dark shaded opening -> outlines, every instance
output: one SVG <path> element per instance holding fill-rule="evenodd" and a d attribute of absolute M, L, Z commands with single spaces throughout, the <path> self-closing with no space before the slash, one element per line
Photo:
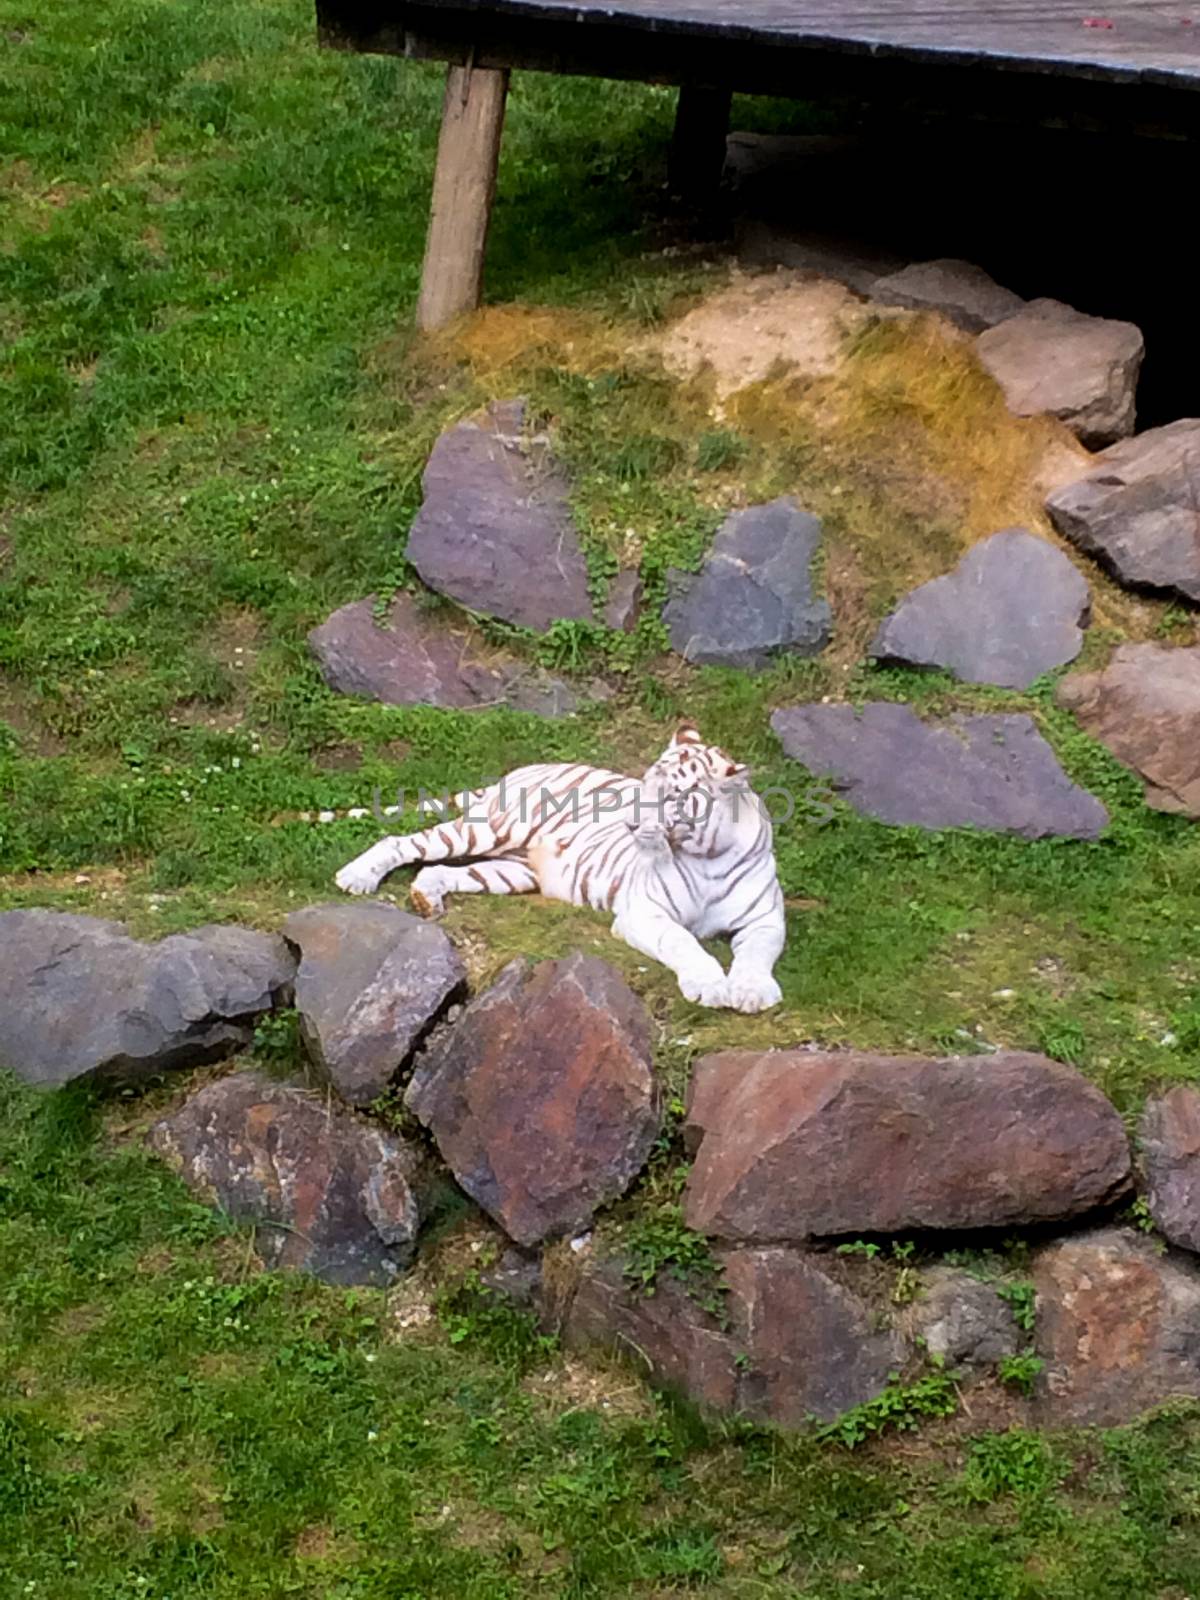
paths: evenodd
<path fill-rule="evenodd" d="M 1090 314 L 1133 321 L 1142 331 L 1147 345 L 1138 403 L 1138 430 L 1200 413 L 1200 276 L 1191 231 L 1200 160 L 1196 145 L 1184 141 L 1059 130 L 956 125 L 869 127 L 841 146 L 827 139 L 777 154 L 743 177 L 734 200 L 739 213 L 785 229 L 830 231 L 914 261 L 946 256 L 972 261 L 1024 298 L 1056 298 Z"/>

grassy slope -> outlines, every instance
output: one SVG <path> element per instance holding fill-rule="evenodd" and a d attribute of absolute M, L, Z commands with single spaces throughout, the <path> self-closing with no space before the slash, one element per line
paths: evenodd
<path fill-rule="evenodd" d="M 1052 708 L 1048 686 L 1024 700 L 854 667 L 864 628 L 897 589 L 951 552 L 966 501 L 931 510 L 900 473 L 856 476 L 856 461 L 918 425 L 901 349 L 863 349 L 875 379 L 832 456 L 816 417 L 772 390 L 715 430 L 696 395 L 663 384 L 620 355 L 708 271 L 641 254 L 638 235 L 670 112 L 663 94 L 638 87 L 523 78 L 512 97 L 489 282 L 495 298 L 559 308 L 536 316 L 494 312 L 464 344 L 417 352 L 401 332 L 415 290 L 440 87 L 436 73 L 403 63 L 317 55 L 303 5 L 0 3 L 0 338 L 6 408 L 0 450 L 0 904 L 55 904 L 120 915 L 145 932 L 227 915 L 272 924 L 289 902 L 315 896 L 372 827 L 294 823 L 292 812 L 362 802 L 376 785 L 438 788 L 558 752 L 636 767 L 684 706 L 771 782 L 805 783 L 765 729 L 769 706 L 804 693 L 885 694 L 945 706 L 1022 704 L 1036 713 L 1073 773 L 1110 803 L 1115 827 L 1092 847 L 916 835 L 853 818 L 780 832 L 780 863 L 794 907 L 782 1015 L 750 1023 L 699 1012 L 606 935 L 603 920 L 533 903 L 467 903 L 448 919 L 482 978 L 516 948 L 544 954 L 594 939 L 648 997 L 674 1080 L 709 1043 L 818 1037 L 886 1047 L 959 1048 L 970 1035 L 1077 1059 L 1130 1112 L 1150 1086 L 1200 1067 L 1200 845 L 1185 823 L 1146 814 L 1136 785 Z M 106 1113 L 7 1091 L 0 1112 L 0 1596 L 656 1594 L 691 1583 L 721 1594 L 1032 1595 L 1183 1594 L 1197 1583 L 1194 1423 L 1184 1416 L 1099 1440 L 951 1439 L 914 1458 L 878 1452 L 864 1463 L 812 1443 L 715 1436 L 670 1410 L 547 1399 L 526 1372 L 550 1361 L 521 1326 L 477 1309 L 446 1313 L 459 1343 L 384 1340 L 382 1302 L 254 1276 L 244 1236 L 225 1235 L 135 1148 L 142 1106 Z M 335 604 L 405 581 L 402 544 L 426 450 L 444 422 L 518 385 L 553 419 L 578 481 L 578 514 L 599 584 L 618 553 L 640 555 L 652 593 L 670 561 L 694 560 L 726 494 L 800 491 L 850 553 L 829 574 L 852 648 L 760 678 L 664 670 L 649 625 L 631 643 L 565 630 L 540 649 L 554 666 L 606 667 L 624 687 L 614 705 L 561 726 L 500 712 L 474 717 L 351 705 L 325 692 L 304 652 L 303 633 Z M 1172 631 L 1172 615 L 1142 607 L 1134 631 Z M 946 408 L 971 388 L 948 358 Z M 1132 620 L 1106 595 L 1106 628 Z"/>

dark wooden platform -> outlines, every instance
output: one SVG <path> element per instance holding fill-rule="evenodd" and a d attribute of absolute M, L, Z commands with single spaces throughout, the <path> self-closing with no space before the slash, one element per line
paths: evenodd
<path fill-rule="evenodd" d="M 422 55 L 444 50 L 444 59 L 462 59 L 474 45 L 476 65 L 541 67 L 550 70 L 684 83 L 703 61 L 708 79 L 750 92 L 783 86 L 804 87 L 814 58 L 968 67 L 1115 84 L 1136 84 L 1200 94 L 1200 8 L 1181 0 L 1096 0 L 1064 5 L 1063 0 L 915 0 L 673 0 L 624 0 L 619 4 L 582 4 L 577 0 L 442 0 L 412 5 L 399 0 L 317 0 L 322 41 L 361 50 Z"/>
<path fill-rule="evenodd" d="M 733 91 L 809 99 L 852 98 L 880 108 L 917 107 L 1011 122 L 1047 121 L 1132 134 L 1200 140 L 1200 0 L 885 0 L 624 0 L 611 4 L 583 4 L 575 0 L 316 0 L 320 39 L 329 46 L 442 60 L 465 75 L 455 79 L 459 121 L 470 117 L 469 90 L 477 75 L 525 69 L 678 84 L 692 100 L 690 111 L 681 98 L 681 142 L 705 144 L 709 160 L 718 140 L 700 138 L 706 117 L 715 126 Z M 490 118 L 502 117 L 503 87 L 492 86 Z M 463 159 L 464 139 L 451 136 L 451 154 Z M 481 169 L 468 187 L 491 192 Z"/>

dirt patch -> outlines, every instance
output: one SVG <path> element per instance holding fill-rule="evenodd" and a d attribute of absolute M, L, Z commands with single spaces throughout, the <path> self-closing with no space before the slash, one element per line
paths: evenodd
<path fill-rule="evenodd" d="M 551 1368 L 534 1373 L 525 1379 L 522 1388 L 554 1416 L 577 1410 L 588 1410 L 616 1417 L 648 1419 L 655 1414 L 655 1403 L 647 1387 L 636 1377 L 616 1365 L 595 1356 L 585 1363 L 568 1355 Z"/>
<path fill-rule="evenodd" d="M 314 763 L 320 771 L 327 772 L 357 771 L 362 763 L 362 749 L 356 744 L 343 744 L 322 749 L 314 755 Z"/>
<path fill-rule="evenodd" d="M 38 714 L 36 695 L 0 671 L 0 722 L 8 725 L 17 735 L 21 747 L 27 753 L 46 758 L 62 756 L 68 747 L 45 723 Z"/>
<path fill-rule="evenodd" d="M 782 373 L 808 378 L 827 377 L 839 369 L 850 338 L 869 319 L 869 309 L 841 284 L 797 272 L 755 276 L 738 273 L 726 287 L 709 296 L 644 347 L 660 356 L 669 373 L 682 380 L 710 374 L 719 402 L 746 387 Z"/>

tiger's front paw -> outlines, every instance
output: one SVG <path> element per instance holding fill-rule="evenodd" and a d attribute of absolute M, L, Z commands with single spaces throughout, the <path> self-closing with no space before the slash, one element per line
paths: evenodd
<path fill-rule="evenodd" d="M 772 1008 L 782 1001 L 782 992 L 777 982 L 769 974 L 731 975 L 726 982 L 727 997 L 723 1003 L 732 1009 L 745 1014 L 755 1014 Z"/>
<path fill-rule="evenodd" d="M 712 1008 L 726 1007 L 729 1003 L 727 996 L 727 979 L 722 971 L 718 977 L 698 976 L 694 977 L 680 976 L 680 989 L 686 999 L 702 1006 Z"/>

